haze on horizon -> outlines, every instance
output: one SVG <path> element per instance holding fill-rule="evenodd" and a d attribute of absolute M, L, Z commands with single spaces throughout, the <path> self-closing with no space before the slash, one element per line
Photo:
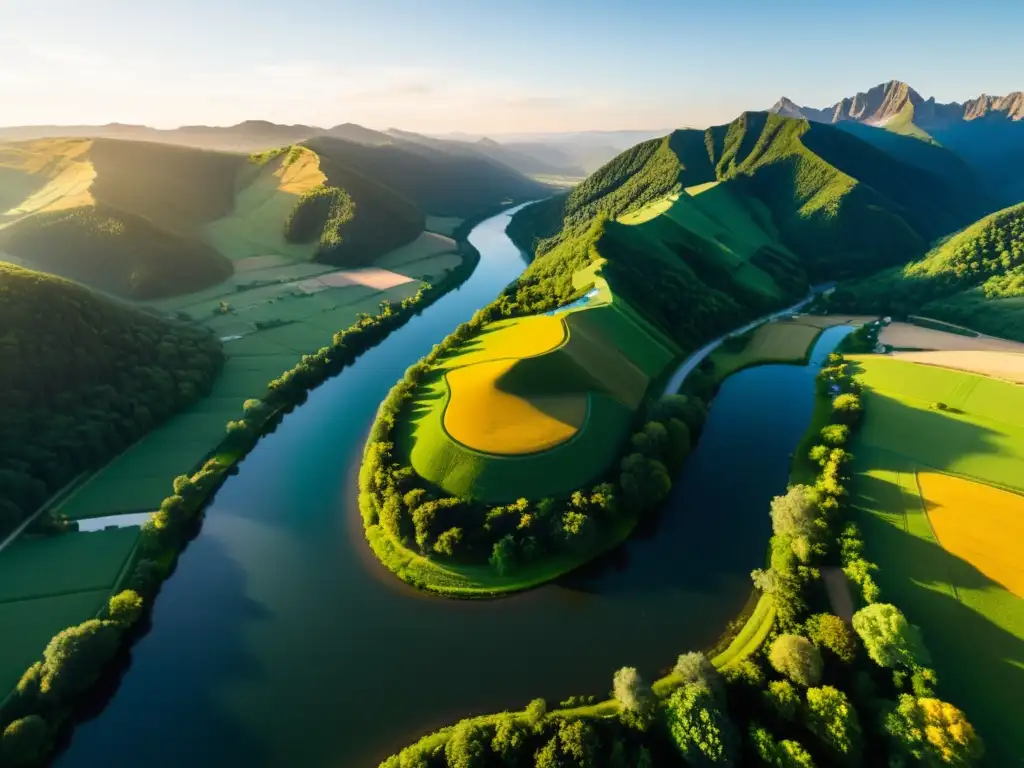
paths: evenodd
<path fill-rule="evenodd" d="M 1024 4 L 1018 0 L 865 2 L 841 5 L 799 1 L 724 0 L 716 4 L 647 0 L 625 3 L 602 0 L 525 0 L 512 4 L 475 0 L 406 0 L 309 0 L 299 6 L 266 0 L 173 3 L 61 0 L 15 0 L 0 7 L 0 125 L 140 123 L 166 129 L 189 124 L 228 125 L 251 119 L 325 126 L 346 122 L 427 132 L 513 133 L 599 129 L 649 129 L 724 123 L 746 109 L 766 109 L 783 94 L 802 104 L 822 106 L 894 77 L 941 101 L 962 101 L 984 93 L 1000 95 L 1024 88 L 1024 49 L 1017 38 L 1024 25 Z"/>

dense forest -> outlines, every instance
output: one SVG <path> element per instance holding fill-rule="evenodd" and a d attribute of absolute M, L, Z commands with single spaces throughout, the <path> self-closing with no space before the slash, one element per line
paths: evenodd
<path fill-rule="evenodd" d="M 850 454 L 845 449 L 863 417 L 859 387 L 842 355 L 832 355 L 818 376 L 817 395 L 829 407 L 819 433 L 810 435 L 811 450 L 797 461 L 812 463 L 817 473 L 810 485 L 797 484 L 771 502 L 772 534 L 768 567 L 752 572 L 753 582 L 775 608 L 775 622 L 760 649 L 718 669 L 700 652 L 682 653 L 669 675 L 650 684 L 632 666 L 619 669 L 610 681 L 610 701 L 570 700 L 551 710 L 542 698 L 531 702 L 523 711 L 471 718 L 427 736 L 381 763 L 381 768 L 535 767 L 636 768 L 643 766 L 774 766 L 781 768 L 877 765 L 976 766 L 985 748 L 963 712 L 938 697 L 939 683 L 921 634 L 894 605 L 884 602 L 872 575 L 878 565 L 865 560 L 859 530 L 847 521 Z M 821 585 L 820 568 L 840 566 L 854 587 L 855 612 L 849 622 L 834 613 Z M 853 343 L 874 343 L 862 333 Z"/>
<path fill-rule="evenodd" d="M 0 262 L 0 390 L 4 395 L 0 405 L 0 534 L 11 531 L 53 493 L 80 473 L 103 464 L 162 421 L 207 394 L 224 363 L 219 341 L 204 330 L 169 323 L 104 299 L 68 281 Z"/>
<path fill-rule="evenodd" d="M 843 284 L 830 297 L 828 306 L 839 311 L 851 310 L 879 312 L 900 316 L 916 313 L 965 325 L 984 332 L 1024 340 L 1024 245 L 1024 203 L 988 215 L 940 243 L 920 260 L 899 268 L 887 270 L 868 278 Z"/>

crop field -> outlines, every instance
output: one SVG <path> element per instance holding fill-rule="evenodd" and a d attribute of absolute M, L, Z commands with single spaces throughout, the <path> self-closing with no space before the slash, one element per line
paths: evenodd
<path fill-rule="evenodd" d="M 778 320 L 758 326 L 749 334 L 727 340 L 709 357 L 714 364 L 717 378 L 722 379 L 741 369 L 763 363 L 802 363 L 822 330 L 814 325 L 805 324 L 798 320 Z"/>
<path fill-rule="evenodd" d="M 801 324 L 823 329 L 829 328 L 838 325 L 850 325 L 859 326 L 879 319 L 877 315 L 854 315 L 834 314 L 824 315 L 796 314 L 793 319 Z"/>
<path fill-rule="evenodd" d="M 867 555 L 881 566 L 877 576 L 884 598 L 898 604 L 923 631 L 946 699 L 967 710 L 986 743 L 992 765 L 1009 765 L 1024 752 L 1024 734 L 1017 726 L 1020 690 L 1024 687 L 1024 602 L 999 582 L 1015 582 L 1020 557 L 1020 497 L 992 486 L 1024 492 L 1024 387 L 971 374 L 894 360 L 888 357 L 854 356 L 859 378 L 865 385 L 865 423 L 853 446 L 855 479 L 852 500 L 867 543 Z M 930 406 L 944 401 L 945 411 Z M 994 546 L 983 542 L 999 537 Z"/>
<path fill-rule="evenodd" d="M 556 495 L 594 482 L 614 459 L 649 384 L 675 357 L 678 352 L 619 298 L 612 301 L 605 282 L 590 270 L 577 281 L 581 288 L 597 283 L 598 293 L 587 302 L 570 310 L 494 323 L 460 349 L 437 362 L 434 371 L 420 387 L 396 431 L 396 449 L 424 479 L 452 494 L 500 504 L 524 496 Z"/>
<path fill-rule="evenodd" d="M 139 529 L 130 527 L 86 533 L 68 533 L 52 537 L 21 538 L 0 552 L 0 626 L 4 626 L 4 642 L 0 650 L 0 689 L 6 694 L 30 665 L 39 658 L 51 637 L 62 629 L 91 618 L 106 602 L 137 542 Z"/>
<path fill-rule="evenodd" d="M 92 163 L 85 157 L 93 143 L 85 139 L 63 139 L 38 141 L 16 144 L 0 145 L 0 229 L 28 215 L 41 212 L 63 210 L 95 203 L 90 190 L 97 173 Z"/>
<path fill-rule="evenodd" d="M 929 351 L 925 352 L 892 352 L 893 358 L 904 361 L 953 369 L 975 373 L 1016 383 L 1024 383 L 1024 354 L 1018 353 L 987 351 Z"/>
<path fill-rule="evenodd" d="M 894 322 L 884 328 L 879 337 L 879 342 L 899 348 L 919 350 L 958 351 L 988 351 L 1024 353 L 1024 344 L 1017 342 L 985 336 L 971 337 L 917 326 L 905 323 Z"/>
<path fill-rule="evenodd" d="M 939 473 L 918 471 L 917 476 L 918 487 L 926 510 L 926 514 L 937 539 L 944 549 L 975 567 L 987 577 L 1019 597 L 1024 597 L 1024 496 L 1001 489 Z"/>

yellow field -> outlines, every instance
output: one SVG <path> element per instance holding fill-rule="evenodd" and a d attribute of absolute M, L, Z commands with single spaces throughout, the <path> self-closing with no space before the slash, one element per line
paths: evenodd
<path fill-rule="evenodd" d="M 1007 352 L 970 350 L 964 351 L 893 352 L 892 356 L 896 359 L 928 365 L 932 365 L 980 374 L 1017 383 L 1024 383 L 1024 354 Z"/>
<path fill-rule="evenodd" d="M 542 354 L 551 350 L 563 343 L 566 337 L 566 331 L 562 320 L 557 316 L 539 315 L 494 324 L 461 349 L 459 355 L 441 362 L 440 367 L 448 368 L 469 366 L 478 363 L 508 358 L 517 360 Z"/>
<path fill-rule="evenodd" d="M 233 259 L 246 259 L 273 254 L 283 254 L 294 259 L 307 260 L 313 258 L 317 243 L 292 244 L 285 242 L 282 226 L 301 195 L 323 184 L 326 178 L 319 166 L 319 157 L 311 151 L 303 149 L 293 163 L 286 164 L 287 154 L 277 157 L 262 166 L 253 165 L 250 180 L 236 196 L 235 207 L 230 215 L 206 225 L 204 231 L 206 239 L 227 257 Z"/>
<path fill-rule="evenodd" d="M 720 182 L 716 180 L 697 185 L 686 187 L 685 190 L 690 196 L 696 196 L 717 186 Z"/>
<path fill-rule="evenodd" d="M 985 575 L 1019 597 L 1024 597 L 1024 497 L 1001 489 L 943 474 L 931 472 L 917 472 L 920 491 L 932 529 L 943 548 L 972 565 Z"/>
<path fill-rule="evenodd" d="M 679 198 L 679 194 L 673 194 L 659 199 L 636 211 L 622 215 L 617 219 L 621 223 L 631 225 L 637 225 L 653 219 L 669 210 L 672 206 Z"/>
<path fill-rule="evenodd" d="M 484 452 L 512 455 L 533 453 L 551 448 L 571 438 L 585 422 L 587 410 L 587 396 L 583 394 L 535 396 L 528 399 L 500 390 L 498 383 L 519 361 L 514 359 L 483 362 L 449 371 L 446 376 L 452 396 L 444 415 L 444 427 L 453 438 L 467 447 Z"/>

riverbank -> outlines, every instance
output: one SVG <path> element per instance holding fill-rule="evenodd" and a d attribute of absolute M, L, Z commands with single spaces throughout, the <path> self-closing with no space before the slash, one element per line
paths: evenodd
<path fill-rule="evenodd" d="M 271 381 L 262 399 L 246 401 L 244 416 L 227 424 L 227 434 L 197 469 L 174 480 L 174 494 L 166 498 L 139 531 L 128 529 L 68 535 L 87 537 L 88 541 L 127 536 L 131 543 L 130 551 L 120 557 L 113 586 L 107 585 L 103 594 L 89 595 L 96 598 L 80 620 L 106 616 L 107 598 L 130 586 L 139 594 L 146 609 L 150 609 L 163 581 L 173 574 L 179 555 L 198 531 L 203 510 L 221 485 L 264 436 L 274 430 L 286 413 L 306 400 L 307 393 L 341 371 L 443 295 L 469 278 L 479 260 L 479 253 L 469 245 L 463 245 L 460 263 L 434 285 L 423 285 L 416 294 L 402 300 L 396 308 L 386 303 L 376 316 L 365 315 L 353 325 L 334 334 L 334 344 L 306 357 L 295 367 Z M 29 715 L 38 716 L 44 725 L 41 737 L 44 751 L 73 711 L 81 692 L 68 699 L 50 694 L 44 699 L 30 687 L 20 686 L 0 703 L 0 727 Z M 98 669 L 113 659 L 119 643 L 132 643 L 138 634 L 125 631 L 92 658 Z M 80 631 L 84 625 L 72 625 L 69 630 Z"/>

